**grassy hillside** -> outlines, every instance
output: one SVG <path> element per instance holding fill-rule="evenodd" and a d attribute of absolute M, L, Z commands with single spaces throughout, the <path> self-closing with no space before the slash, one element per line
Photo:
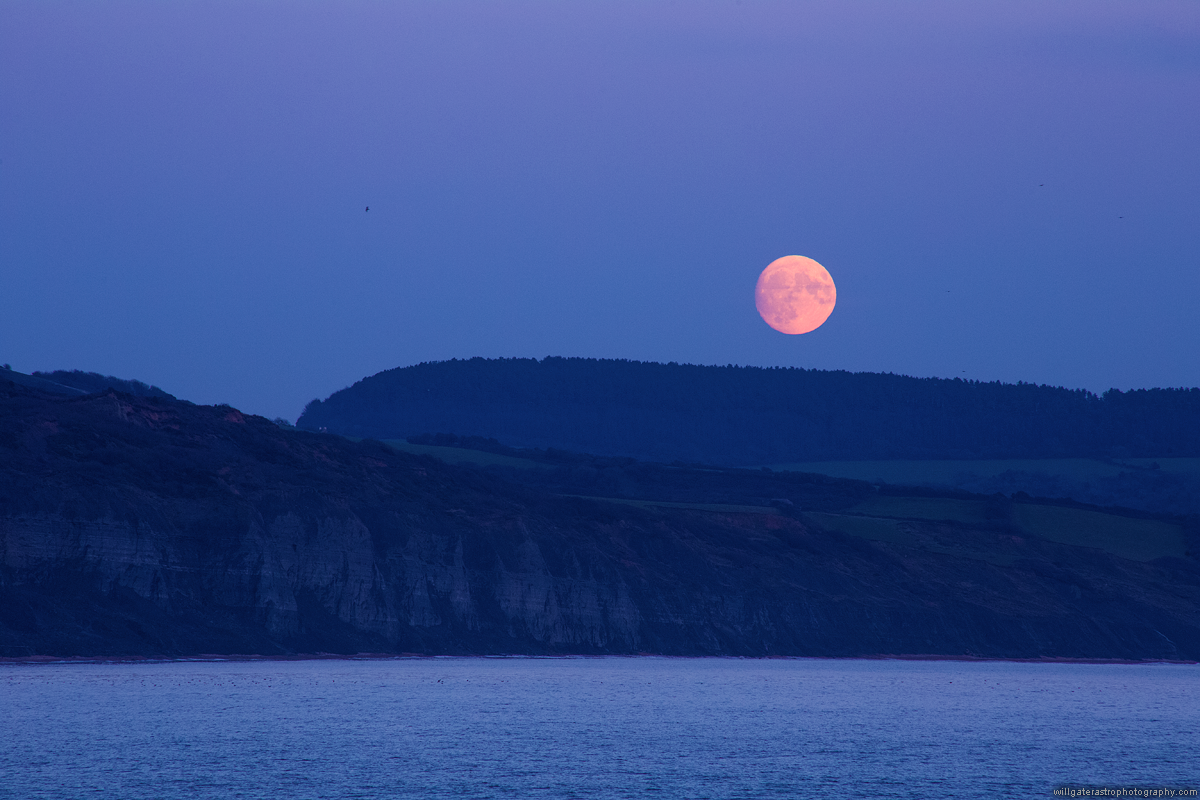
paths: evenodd
<path fill-rule="evenodd" d="M 881 484 L 951 488 L 982 494 L 1014 494 L 1020 492 L 1036 497 L 1066 498 L 1097 505 L 1122 507 L 1158 513 L 1183 514 L 1200 514 L 1200 458 L 1086 459 L 1069 459 L 915 460 L 820 461 L 779 463 L 770 465 L 773 470 L 820 474 Z"/>
<path fill-rule="evenodd" d="M 1124 559 L 1147 562 L 1164 557 L 1184 558 L 1187 554 L 1186 538 L 1181 524 L 1164 520 L 1135 518 L 1094 510 L 1036 504 L 1013 504 L 1008 514 L 998 518 L 986 500 L 891 496 L 876 498 L 845 513 L 801 512 L 801 518 L 820 527 L 865 539 L 901 545 L 925 551 L 971 557 L 1000 564 L 1011 563 L 1004 546 L 1016 535 L 1037 538 L 1060 544 L 1097 549 Z M 615 498 L 590 498 L 647 508 L 677 508 L 726 514 L 737 513 L 780 514 L 780 510 L 773 507 L 721 504 L 683 503 Z M 979 527 L 998 532 L 993 546 L 979 546 Z M 932 526 L 941 526 L 937 536 L 929 536 Z"/>
<path fill-rule="evenodd" d="M 400 451 L 420 455 L 430 455 L 446 463 L 457 465 L 499 466 L 520 469 L 548 468 L 546 464 L 527 459 L 478 450 L 434 445 L 415 444 L 399 439 L 385 439 L 384 443 Z"/>
<path fill-rule="evenodd" d="M 561 464 L 472 449 L 416 444 L 394 439 L 386 443 L 405 452 L 431 455 L 448 463 L 497 468 L 519 482 L 557 490 L 562 495 L 610 502 L 647 509 L 678 509 L 725 514 L 793 514 L 814 525 L 864 539 L 1004 564 L 1012 559 L 1011 537 L 1030 537 L 1058 544 L 1096 549 L 1129 560 L 1145 562 L 1164 557 L 1186 557 L 1189 545 L 1181 522 L 1063 504 L 1012 501 L 1008 498 L 931 494 L 909 495 L 894 486 L 879 494 L 854 478 L 874 474 L 879 466 L 891 467 L 890 478 L 945 478 L 968 462 L 844 462 L 800 464 L 797 471 L 719 470 L 636 463 L 615 463 L 578 454 L 565 454 Z M 1127 466 L 1096 461 L 1068 459 L 1044 461 L 983 461 L 992 470 L 1018 467 L 1061 470 L 1077 477 L 1115 475 Z M 794 503 L 822 468 L 830 468 L 833 481 L 843 481 L 839 502 L 813 508 L 809 499 Z M 1180 460 L 1167 468 L 1182 471 L 1199 460 Z"/>
<path fill-rule="evenodd" d="M 1071 459 L 989 459 L 903 460 L 821 461 L 779 463 L 767 465 L 770 469 L 781 471 L 809 472 L 880 483 L 903 485 L 953 485 L 968 477 L 995 477 L 1008 472 L 1041 473 L 1081 480 L 1114 476 L 1129 468 L 1115 462 L 1092 459 L 1075 458 Z M 1177 459 L 1181 461 L 1193 462 L 1200 459 Z"/>
<path fill-rule="evenodd" d="M 1068 545 L 1097 548 L 1126 559 L 1145 561 L 1167 556 L 1183 557 L 1187 549 L 1183 530 L 1180 524 L 1162 520 L 1137 518 L 1094 510 L 1029 503 L 1012 503 L 1001 506 L 984 499 L 933 498 L 925 497 L 879 496 L 855 507 L 850 512 L 870 518 L 960 523 L 977 526 L 1011 526 L 1013 532 Z M 860 523 L 837 522 L 836 528 L 855 535 L 865 535 Z"/>
<path fill-rule="evenodd" d="M 1081 481 L 1115 477 L 1124 472 L 1139 470 L 1153 471 L 1155 466 L 1164 473 L 1192 477 L 1200 477 L 1200 458 L 1154 458 L 1107 460 L 1076 458 L 1070 459 L 891 460 L 792 462 L 766 465 L 772 470 L 815 473 L 867 481 L 903 485 L 955 485 L 972 478 L 994 478 L 1010 472 L 1047 475 Z"/>

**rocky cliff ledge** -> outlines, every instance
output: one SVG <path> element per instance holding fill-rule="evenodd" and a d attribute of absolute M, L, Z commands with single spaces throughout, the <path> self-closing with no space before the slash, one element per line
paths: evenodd
<path fill-rule="evenodd" d="M 236 410 L 116 393 L 63 398 L 0 382 L 0 655 L 182 655 L 206 653 L 631 653 L 834 656 L 897 655 L 1200 659 L 1200 571 L 1193 556 L 1141 561 L 985 528 L 954 530 L 964 547 L 921 548 L 827 530 L 803 515 L 759 509 L 648 506 L 560 496 L 479 470 L 455 467 L 375 443 L 286 429 Z M 861 493 L 863 486 L 845 482 L 828 490 L 839 498 Z"/>

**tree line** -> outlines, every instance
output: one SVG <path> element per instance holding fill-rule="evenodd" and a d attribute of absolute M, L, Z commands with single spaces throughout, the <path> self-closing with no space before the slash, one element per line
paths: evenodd
<path fill-rule="evenodd" d="M 474 359 L 431 362 L 381 372 L 305 407 L 297 427 L 379 439 L 438 434 L 490 438 L 514 447 L 552 448 L 657 461 L 743 465 L 822 460 L 1200 456 L 1200 388 L 1094 392 L 1019 382 L 1015 384 L 808 369 L 711 366 L 619 360 L 548 357 L 544 359 Z"/>

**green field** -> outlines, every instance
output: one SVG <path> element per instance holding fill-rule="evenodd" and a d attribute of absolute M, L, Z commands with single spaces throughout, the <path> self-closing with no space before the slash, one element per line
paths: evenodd
<path fill-rule="evenodd" d="M 569 497 L 628 505 L 641 508 L 672 508 L 731 513 L 745 513 L 770 514 L 779 513 L 774 507 L 741 505 L 684 503 L 660 501 L 575 495 L 563 495 Z"/>
<path fill-rule="evenodd" d="M 1006 518 L 998 519 L 987 502 L 949 498 L 895 497 L 873 498 L 846 513 L 806 512 L 804 517 L 824 528 L 867 539 L 980 558 L 997 563 L 1006 563 L 1006 557 L 1000 554 L 965 551 L 951 542 L 949 546 L 931 545 L 925 537 L 914 534 L 906 522 L 950 522 L 972 525 L 1010 523 L 1016 532 L 1062 544 L 1096 548 L 1130 560 L 1146 561 L 1165 556 L 1184 557 L 1186 546 L 1181 526 L 1167 521 L 1127 517 L 1084 509 L 1033 504 L 1013 503 Z M 772 507 L 685 503 L 595 497 L 586 498 L 645 508 L 678 508 L 727 513 L 779 513 Z"/>
<path fill-rule="evenodd" d="M 1067 545 L 1093 547 L 1127 559 L 1145 561 L 1164 556 L 1184 556 L 1185 542 L 1181 526 L 1167 521 L 1134 518 L 1085 509 L 1020 503 L 998 508 L 983 500 L 878 495 L 842 514 L 810 512 L 804 515 L 821 527 L 868 539 L 941 550 L 915 534 L 903 522 L 944 522 L 987 527 L 1008 523 L 1018 532 Z M 1200 476 L 1200 459 L 1128 459 L 1120 463 L 1083 459 L 1052 459 L 1044 460 L 810 462 L 772 465 L 772 469 L 805 472 L 895 484 L 949 484 L 967 475 L 987 476 L 1012 471 L 1061 475 L 1083 480 L 1114 475 L 1131 467 L 1146 469 L 1156 462 L 1163 471 Z M 387 445 L 404 452 L 426 454 L 452 464 L 496 465 L 524 469 L 548 469 L 550 465 L 527 459 L 461 448 L 411 444 L 402 440 L 384 440 Z M 676 508 L 725 513 L 779 513 L 774 508 L 762 506 L 683 503 L 598 497 L 589 498 L 644 508 Z M 986 560 L 994 560 L 987 554 L 975 554 Z"/>
<path fill-rule="evenodd" d="M 1077 481 L 1114 477 L 1124 471 L 1151 469 L 1155 463 L 1163 472 L 1200 479 L 1200 458 L 1133 458 L 1108 461 L 1078 458 L 1074 459 L 931 460 L 845 461 L 793 462 L 765 465 L 772 470 L 813 473 L 872 482 L 902 485 L 952 485 L 975 478 L 991 478 L 1010 472 L 1063 477 Z"/>
<path fill-rule="evenodd" d="M 814 473 L 874 482 L 905 485 L 952 484 L 973 477 L 985 478 L 997 476 L 1010 471 L 1063 476 L 1078 480 L 1114 476 L 1130 468 L 1121 464 L 1089 459 L 1011 459 L 1007 460 L 918 460 L 795 462 L 767 465 L 771 470 Z M 1158 461 L 1164 470 L 1168 467 L 1162 462 L 1198 462 L 1194 468 L 1200 469 L 1200 459 L 1164 459 Z M 1129 460 L 1129 466 L 1144 466 Z M 1150 459 L 1136 461 L 1146 461 L 1149 467 Z"/>
<path fill-rule="evenodd" d="M 868 516 L 892 518 L 959 522 L 969 524 L 980 524 L 988 521 L 985 503 L 979 501 L 945 498 L 901 497 L 876 496 L 850 510 Z"/>
<path fill-rule="evenodd" d="M 811 515 L 822 517 L 837 517 L 832 527 L 843 532 L 868 538 L 892 541 L 885 520 L 895 526 L 895 520 L 980 524 L 1008 522 L 1019 532 L 1067 545 L 1097 548 L 1131 560 L 1146 561 L 1165 556 L 1185 556 L 1186 544 L 1181 526 L 1168 521 L 1136 518 L 1077 508 L 1019 503 L 1010 505 L 1006 518 L 997 518 L 995 510 L 985 501 L 939 498 L 878 496 L 853 508 L 851 512 L 864 520 L 878 520 L 878 524 L 850 522 L 856 517 L 845 515 Z"/>
<path fill-rule="evenodd" d="M 389 439 L 382 442 L 397 450 L 420 455 L 430 455 L 445 462 L 453 464 L 475 464 L 481 466 L 504 466 L 525 469 L 540 469 L 549 468 L 549 465 L 530 460 L 482 451 L 451 447 L 413 444 L 403 440 Z"/>
<path fill-rule="evenodd" d="M 1164 556 L 1184 556 L 1186 547 L 1182 529 L 1177 525 L 1166 521 L 1130 518 L 1089 510 L 1040 505 L 1013 504 L 1013 520 L 1019 528 L 1033 535 L 1064 544 L 1099 548 L 1127 559 L 1145 561 Z"/>

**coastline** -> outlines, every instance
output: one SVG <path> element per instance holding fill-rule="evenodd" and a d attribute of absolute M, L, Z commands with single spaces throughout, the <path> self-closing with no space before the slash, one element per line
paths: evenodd
<path fill-rule="evenodd" d="M 1191 660 L 1048 657 L 1036 658 L 993 658 L 962 655 L 914 654 L 887 654 L 837 657 L 821 656 L 760 656 L 676 655 L 646 653 L 628 654 L 474 654 L 378 653 L 338 654 L 312 653 L 277 655 L 237 654 L 201 654 L 189 656 L 56 656 L 0 657 L 0 665 L 127 664 L 285 662 L 310 661 L 360 661 L 478 659 L 555 660 L 644 659 L 675 660 L 801 661 L 892 661 L 994 663 L 1130 665 L 1200 665 L 1200 661 Z"/>

